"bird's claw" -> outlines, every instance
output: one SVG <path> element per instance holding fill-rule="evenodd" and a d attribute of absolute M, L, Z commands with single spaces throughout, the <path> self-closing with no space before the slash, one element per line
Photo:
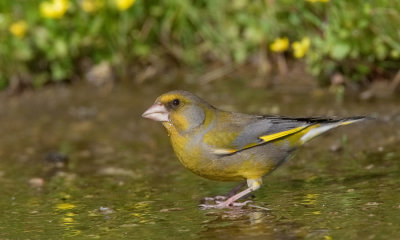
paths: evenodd
<path fill-rule="evenodd" d="M 232 205 L 234 207 L 242 207 L 247 205 L 248 204 L 254 202 L 250 200 L 246 200 L 248 201 L 240 202 L 233 202 Z"/>
<path fill-rule="evenodd" d="M 200 204 L 199 207 L 204 210 L 209 209 L 221 209 L 226 208 L 239 207 L 239 208 L 243 207 L 252 202 L 251 200 L 248 200 L 244 202 L 238 202 L 228 203 L 224 201 L 223 202 L 219 201 L 216 201 L 217 204 Z"/>
<path fill-rule="evenodd" d="M 223 201 L 227 199 L 227 197 L 225 196 L 215 196 L 214 199 L 216 201 Z"/>
<path fill-rule="evenodd" d="M 223 201 L 227 199 L 227 197 L 225 196 L 216 196 L 214 197 L 204 197 L 203 200 L 204 202 L 211 201 Z"/>

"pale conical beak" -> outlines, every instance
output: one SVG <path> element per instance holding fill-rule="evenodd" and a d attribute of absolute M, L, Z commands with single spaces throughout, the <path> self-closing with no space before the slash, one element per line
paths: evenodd
<path fill-rule="evenodd" d="M 158 121 L 165 122 L 169 121 L 169 113 L 165 107 L 165 106 L 159 103 L 156 103 L 153 105 L 142 114 L 142 117 L 151 119 L 155 121 Z"/>

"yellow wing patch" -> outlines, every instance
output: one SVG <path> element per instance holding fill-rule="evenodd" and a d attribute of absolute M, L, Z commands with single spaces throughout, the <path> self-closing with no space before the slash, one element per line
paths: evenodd
<path fill-rule="evenodd" d="M 227 155 L 235 153 L 235 152 L 250 148 L 267 142 L 273 141 L 286 136 L 299 132 L 309 127 L 311 125 L 307 125 L 303 126 L 284 131 L 259 137 L 262 141 L 263 142 L 254 142 L 246 145 L 240 149 L 224 148 L 218 148 L 214 150 L 214 154 L 221 155 Z"/>
<path fill-rule="evenodd" d="M 260 139 L 264 141 L 264 143 L 267 142 L 275 140 L 288 135 L 296 133 L 308 127 L 309 125 L 305 126 L 303 126 L 299 127 L 284 131 L 276 133 L 263 136 L 259 137 Z"/>

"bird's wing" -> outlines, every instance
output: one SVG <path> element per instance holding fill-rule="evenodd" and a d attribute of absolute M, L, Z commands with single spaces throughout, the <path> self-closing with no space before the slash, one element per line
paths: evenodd
<path fill-rule="evenodd" d="M 295 145 L 299 145 L 328 130 L 338 126 L 348 124 L 361 119 L 357 118 L 341 119 L 340 120 L 321 118 L 294 118 L 271 116 L 259 116 L 261 117 L 256 117 L 242 128 L 237 136 L 231 140 L 230 144 L 226 145 L 228 147 L 219 147 L 214 149 L 214 154 L 221 155 L 228 155 L 269 142 L 292 136 L 298 136 L 295 140 Z"/>

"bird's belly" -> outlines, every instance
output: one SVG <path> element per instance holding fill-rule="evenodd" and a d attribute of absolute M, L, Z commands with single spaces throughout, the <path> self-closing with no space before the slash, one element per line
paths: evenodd
<path fill-rule="evenodd" d="M 192 149 L 192 151 L 187 151 L 183 154 L 177 154 L 180 161 L 184 166 L 196 174 L 209 179 L 220 181 L 238 181 L 244 179 L 256 179 L 261 177 L 272 171 L 276 167 L 275 159 L 270 159 L 270 157 L 263 154 L 255 154 L 251 151 L 248 150 L 231 155 L 226 156 L 204 155 L 200 149 Z"/>
<path fill-rule="evenodd" d="M 172 145 L 177 156 L 181 163 L 188 169 L 196 174 L 209 179 L 221 181 L 236 181 L 244 179 L 255 179 L 260 178 L 275 169 L 289 154 L 288 149 L 282 145 L 278 146 L 274 144 L 266 144 L 251 148 L 229 155 L 219 156 L 211 153 L 210 149 L 205 149 L 204 145 L 189 141 L 176 135 L 171 135 L 171 139 Z"/>

